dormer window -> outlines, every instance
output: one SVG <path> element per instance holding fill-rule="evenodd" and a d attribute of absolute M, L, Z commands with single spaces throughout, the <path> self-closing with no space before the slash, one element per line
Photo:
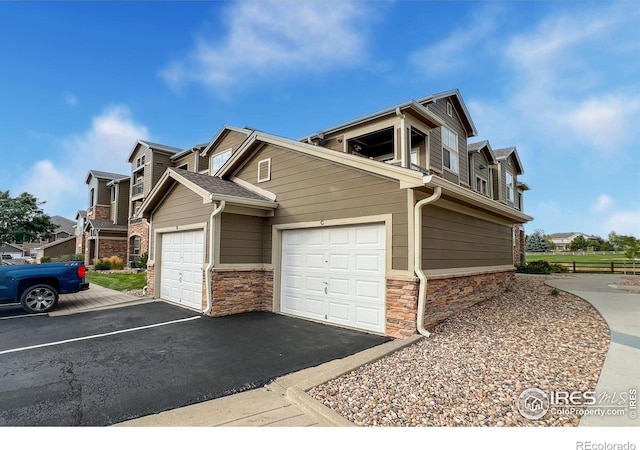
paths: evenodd
<path fill-rule="evenodd" d="M 480 177 L 476 177 L 476 191 L 481 194 L 486 196 L 488 194 L 487 187 L 487 181 L 484 179 Z"/>
<path fill-rule="evenodd" d="M 231 157 L 232 151 L 231 149 L 222 152 L 215 155 L 211 158 L 211 173 L 212 175 L 223 166 L 230 157 Z"/>
<path fill-rule="evenodd" d="M 442 127 L 442 140 L 443 152 L 442 156 L 443 166 L 452 172 L 458 173 L 459 169 L 458 158 L 458 134 L 445 127 Z"/>
<path fill-rule="evenodd" d="M 446 110 L 447 114 L 449 117 L 453 117 L 453 111 L 452 104 L 449 102 L 447 102 L 446 105 Z"/>
<path fill-rule="evenodd" d="M 136 164 L 136 168 L 138 168 L 144 166 L 145 162 L 145 156 L 147 155 L 143 155 L 138 158 L 137 157 Z"/>

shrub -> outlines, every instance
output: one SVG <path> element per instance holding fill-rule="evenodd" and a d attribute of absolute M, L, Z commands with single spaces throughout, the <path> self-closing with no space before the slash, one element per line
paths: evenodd
<path fill-rule="evenodd" d="M 147 268 L 148 257 L 148 253 L 146 252 L 142 254 L 139 261 L 138 261 L 136 265 L 138 268 L 145 269 Z"/>
<path fill-rule="evenodd" d="M 99 260 L 94 260 L 94 270 L 121 270 L 125 267 L 122 259 L 115 255 L 108 258 L 103 258 Z"/>
<path fill-rule="evenodd" d="M 110 270 L 111 266 L 108 260 L 104 259 L 102 259 L 94 261 L 94 269 L 97 270 Z"/>
<path fill-rule="evenodd" d="M 56 259 L 56 260 L 61 262 L 72 261 L 83 261 L 85 257 L 81 254 L 70 254 L 68 255 L 63 255 L 57 258 Z"/>
<path fill-rule="evenodd" d="M 567 272 L 567 269 L 563 266 L 559 264 L 551 263 L 545 260 L 537 260 L 539 261 L 534 261 L 521 265 L 517 266 L 517 272 L 521 273 L 536 274 L 541 274 L 562 273 Z"/>
<path fill-rule="evenodd" d="M 52 261 L 52 258 L 48 256 L 44 256 L 40 258 L 40 262 L 43 263 L 48 263 Z"/>

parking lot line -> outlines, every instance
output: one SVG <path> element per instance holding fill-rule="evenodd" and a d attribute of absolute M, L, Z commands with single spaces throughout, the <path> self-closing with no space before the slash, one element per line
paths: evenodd
<path fill-rule="evenodd" d="M 0 355 L 12 353 L 34 349 L 59 345 L 69 343 L 109 336 L 153 328 L 178 323 L 189 321 L 200 318 L 200 315 L 187 318 L 181 319 L 133 328 L 105 333 L 87 336 L 65 340 L 48 343 L 0 351 Z"/>
<path fill-rule="evenodd" d="M 26 318 L 40 316 L 45 316 L 49 314 L 47 313 L 34 313 L 30 314 L 25 314 L 17 316 L 0 317 L 0 320 L 17 319 L 22 318 Z"/>

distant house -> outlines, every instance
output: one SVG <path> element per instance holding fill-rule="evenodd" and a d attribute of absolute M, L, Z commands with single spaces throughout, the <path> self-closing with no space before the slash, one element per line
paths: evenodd
<path fill-rule="evenodd" d="M 18 238 L 18 242 L 23 246 L 25 256 L 29 256 L 33 258 L 37 258 L 37 249 L 42 247 L 50 243 L 68 238 L 74 235 L 74 227 L 75 223 L 74 221 L 58 215 L 50 216 L 50 220 L 55 226 L 53 233 L 45 239 L 40 241 L 22 242 Z"/>
<path fill-rule="evenodd" d="M 5 243 L 0 246 L 0 255 L 9 255 L 13 258 L 18 258 L 23 256 L 24 252 L 23 248 L 17 244 Z"/>
<path fill-rule="evenodd" d="M 592 236 L 579 232 L 567 232 L 563 233 L 555 233 L 548 236 L 554 244 L 556 250 L 561 251 L 566 251 L 569 245 L 576 237 L 581 236 L 588 240 L 592 238 Z"/>
<path fill-rule="evenodd" d="M 40 262 L 43 257 L 51 257 L 53 258 L 65 255 L 70 255 L 75 253 L 75 249 L 76 237 L 73 235 L 63 239 L 59 239 L 55 241 L 46 244 L 40 247 L 35 249 L 36 253 L 36 261 Z"/>

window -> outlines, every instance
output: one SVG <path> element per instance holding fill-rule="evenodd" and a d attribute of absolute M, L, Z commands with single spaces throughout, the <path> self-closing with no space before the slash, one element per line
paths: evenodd
<path fill-rule="evenodd" d="M 446 109 L 447 115 L 451 117 L 453 116 L 452 109 L 452 104 L 449 102 L 447 102 L 446 105 Z"/>
<path fill-rule="evenodd" d="M 133 240 L 133 254 L 136 255 L 140 255 L 141 244 L 141 240 L 140 236 L 135 236 Z"/>
<path fill-rule="evenodd" d="M 188 169 L 188 163 L 186 163 L 182 165 L 177 167 L 179 169 L 189 170 Z"/>
<path fill-rule="evenodd" d="M 136 162 L 136 166 L 137 168 L 143 166 L 144 166 L 145 162 L 145 156 L 147 155 L 143 155 L 138 158 L 137 158 Z"/>
<path fill-rule="evenodd" d="M 211 173 L 212 175 L 223 166 L 226 162 L 231 156 L 232 150 L 230 149 L 213 156 L 211 160 Z"/>
<path fill-rule="evenodd" d="M 90 191 L 90 197 L 89 201 L 90 205 L 88 206 L 93 207 L 94 205 L 94 200 L 95 202 L 94 195 L 95 197 L 95 192 L 94 188 L 91 188 Z"/>
<path fill-rule="evenodd" d="M 508 171 L 506 171 L 506 180 L 507 196 L 507 200 L 511 202 L 514 202 L 514 177 L 512 173 Z"/>
<path fill-rule="evenodd" d="M 271 162 L 271 158 L 267 158 L 269 159 L 262 160 L 258 162 L 258 169 L 257 182 L 265 182 L 270 180 Z"/>
<path fill-rule="evenodd" d="M 479 177 L 476 177 L 476 191 L 484 195 L 487 195 L 487 181 Z"/>
<path fill-rule="evenodd" d="M 442 127 L 443 162 L 443 166 L 455 173 L 458 173 L 458 134 L 445 127 Z"/>

